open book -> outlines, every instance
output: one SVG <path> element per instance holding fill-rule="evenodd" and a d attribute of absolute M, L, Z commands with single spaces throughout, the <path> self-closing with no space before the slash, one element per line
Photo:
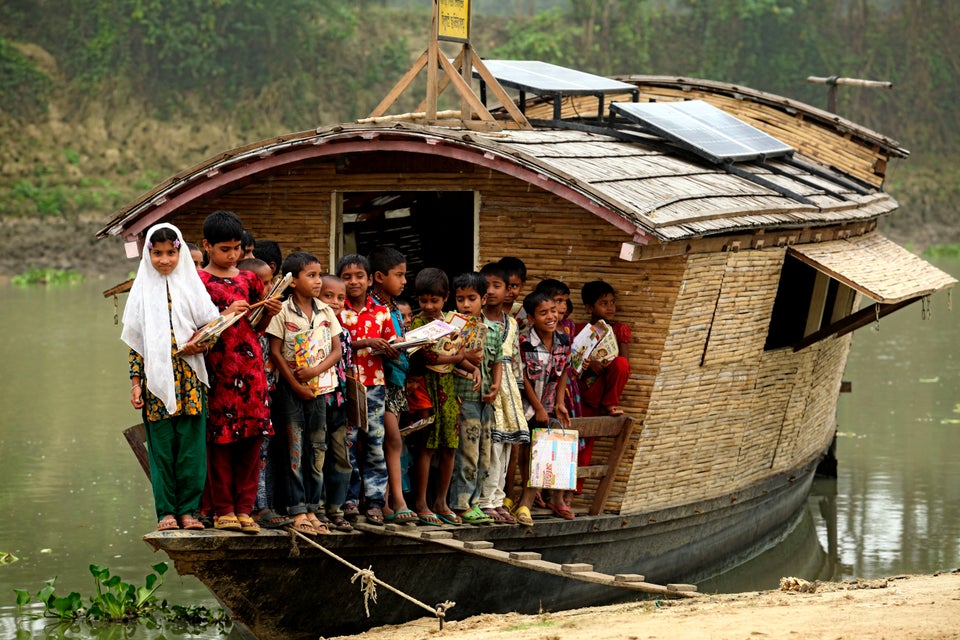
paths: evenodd
<path fill-rule="evenodd" d="M 394 348 L 408 351 L 435 342 L 440 339 L 447 336 L 458 332 L 458 328 L 453 326 L 442 320 L 435 320 L 423 326 L 407 332 L 402 341 L 391 343 Z"/>
<path fill-rule="evenodd" d="M 199 329 L 191 338 L 188 342 L 197 344 L 212 343 L 228 328 L 238 321 L 244 315 L 231 312 L 218 317 Z M 183 346 L 174 354 L 178 356 L 182 354 Z"/>
<path fill-rule="evenodd" d="M 594 324 L 587 323 L 584 327 L 574 338 L 571 346 L 572 356 L 572 368 L 578 374 L 582 373 L 585 360 L 593 358 L 605 363 L 613 360 L 619 353 L 619 347 L 612 328 L 604 320 L 599 320 Z"/>

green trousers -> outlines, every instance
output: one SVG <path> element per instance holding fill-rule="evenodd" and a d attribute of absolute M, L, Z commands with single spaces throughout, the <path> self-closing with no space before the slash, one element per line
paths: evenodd
<path fill-rule="evenodd" d="M 168 514 L 180 516 L 198 511 L 206 477 L 206 421 L 205 412 L 198 415 L 187 415 L 170 417 L 156 422 L 145 422 L 151 479 L 158 520 Z"/>

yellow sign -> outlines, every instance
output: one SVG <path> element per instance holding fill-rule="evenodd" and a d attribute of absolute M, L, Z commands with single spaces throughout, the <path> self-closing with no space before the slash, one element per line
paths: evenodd
<path fill-rule="evenodd" d="M 437 37 L 441 40 L 469 43 L 470 11 L 470 0 L 437 0 L 439 9 L 438 16 Z"/>

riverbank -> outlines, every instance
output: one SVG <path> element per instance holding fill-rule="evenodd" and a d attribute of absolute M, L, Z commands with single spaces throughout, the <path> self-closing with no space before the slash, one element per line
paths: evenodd
<path fill-rule="evenodd" d="M 877 580 L 846 581 L 839 583 L 813 583 L 813 592 L 779 590 L 702 596 L 694 599 L 649 601 L 532 615 L 484 615 L 447 623 L 441 632 L 435 619 L 425 618 L 402 625 L 381 627 L 349 638 L 353 640 L 422 640 L 432 638 L 454 638 L 458 640 L 512 640 L 518 636 L 528 640 L 634 640 L 652 638 L 675 640 L 731 640 L 762 638 L 801 638 L 805 640 L 867 638 L 895 638 L 899 640 L 918 640 L 960 638 L 960 569 L 948 574 L 900 576 Z"/>

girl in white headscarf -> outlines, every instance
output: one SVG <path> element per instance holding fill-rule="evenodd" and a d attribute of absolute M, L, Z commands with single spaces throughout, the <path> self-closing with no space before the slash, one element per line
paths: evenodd
<path fill-rule="evenodd" d="M 180 259 L 185 245 L 181 232 L 173 225 L 162 223 L 150 228 L 137 274 L 124 311 L 121 338 L 130 348 L 131 405 L 144 413 L 151 476 L 159 530 L 204 528 L 196 516 L 206 477 L 206 390 L 209 385 L 203 354 L 207 347 L 190 341 L 196 330 L 221 315 L 202 283 L 192 259 Z"/>

